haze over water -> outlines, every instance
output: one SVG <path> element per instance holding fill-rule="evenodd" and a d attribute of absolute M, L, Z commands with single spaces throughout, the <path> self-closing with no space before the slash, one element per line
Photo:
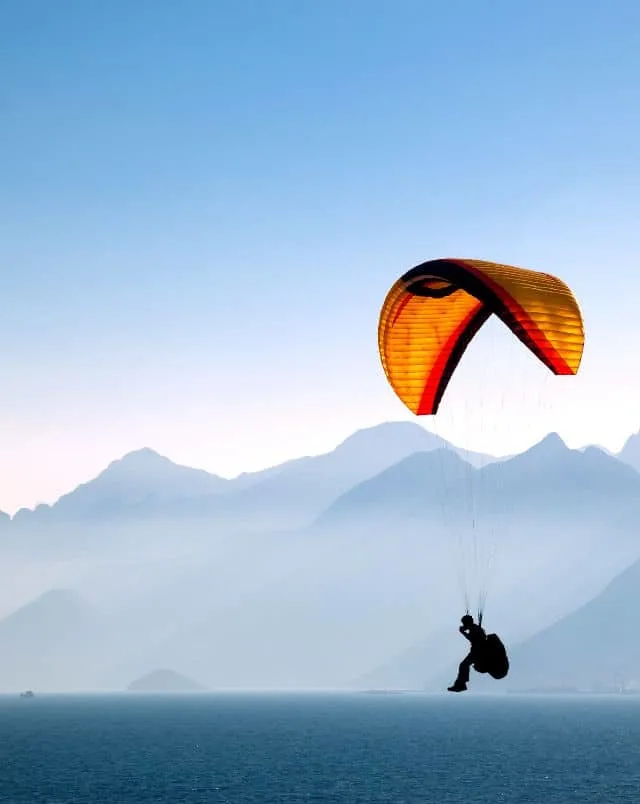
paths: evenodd
<path fill-rule="evenodd" d="M 628 697 L 566 697 L 327 694 L 168 695 L 164 696 L 45 696 L 32 699 L 0 698 L 0 801 L 15 804 L 80 804 L 84 802 L 156 802 L 302 804 L 309 802 L 422 804 L 491 804 L 502 801 L 514 804 L 626 803 L 640 800 L 640 700 Z"/>

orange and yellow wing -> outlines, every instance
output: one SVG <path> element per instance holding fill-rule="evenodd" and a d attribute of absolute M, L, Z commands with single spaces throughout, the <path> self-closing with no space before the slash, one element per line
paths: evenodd
<path fill-rule="evenodd" d="M 497 315 L 528 348 L 555 374 L 577 374 L 584 346 L 584 329 L 579 306 L 567 285 L 549 274 L 478 260 L 446 259 L 426 262 L 407 272 L 391 287 L 381 310 L 378 333 L 380 357 L 388 380 L 398 396 L 411 411 L 418 415 L 436 414 L 445 390 L 465 350 L 478 330 L 491 314 Z"/>

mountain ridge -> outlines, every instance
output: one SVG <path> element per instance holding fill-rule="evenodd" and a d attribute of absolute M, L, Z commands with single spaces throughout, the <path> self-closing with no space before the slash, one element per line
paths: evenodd
<path fill-rule="evenodd" d="M 294 463 L 233 494 L 198 494 L 211 488 L 208 476 L 188 474 L 183 496 L 177 499 L 173 488 L 159 507 L 135 508 L 148 480 L 147 462 L 158 468 L 159 488 L 173 483 L 173 467 L 149 451 L 137 453 L 127 465 L 114 464 L 109 481 L 123 482 L 127 516 L 24 522 L 16 538 L 1 539 L 6 578 L 30 590 L 28 597 L 53 586 L 76 595 L 49 593 L 0 623 L 0 651 L 8 659 L 0 670 L 0 689 L 120 689 L 151 668 L 173 667 L 213 689 L 353 688 L 355 678 L 374 686 L 420 687 L 440 667 L 448 675 L 464 648 L 455 627 L 466 603 L 475 611 L 479 583 L 491 582 L 487 623 L 512 645 L 519 644 L 597 596 L 605 584 L 640 557 L 636 530 L 640 515 L 640 474 L 596 447 L 573 451 L 554 433 L 518 455 L 475 468 L 424 430 L 403 426 L 364 432 L 340 450 Z M 490 579 L 473 575 L 495 554 Z M 3 608 L 11 611 L 8 591 Z M 129 469 L 138 483 L 128 484 Z"/>
<path fill-rule="evenodd" d="M 636 629 L 637 611 L 640 604 L 640 561 L 636 561 L 614 577 L 598 595 L 512 648 L 513 668 L 509 682 L 510 689 L 557 687 L 567 685 L 592 691 L 631 683 L 640 688 L 640 647 L 633 637 Z"/>
<path fill-rule="evenodd" d="M 499 459 L 458 448 L 414 422 L 398 421 L 384 423 L 355 431 L 330 451 L 318 455 L 295 458 L 259 471 L 240 474 L 234 478 L 224 478 L 206 471 L 181 465 L 147 447 L 136 450 L 110 462 L 100 473 L 62 496 L 53 504 L 20 509 L 9 521 L 19 523 L 57 519 L 108 518 L 112 516 L 146 516 L 155 511 L 157 515 L 183 516 L 192 508 L 194 515 L 224 515 L 237 504 L 237 508 L 275 506 L 275 496 L 281 496 L 280 506 L 291 506 L 292 484 L 298 486 L 298 494 L 319 496 L 318 502 L 310 501 L 315 515 L 334 493 L 334 489 L 342 490 L 367 475 L 372 475 L 405 456 L 421 449 L 445 448 L 479 462 Z M 295 520 L 300 525 L 305 519 L 307 510 L 302 510 Z M 327 488 L 323 495 L 319 490 L 323 483 Z"/>

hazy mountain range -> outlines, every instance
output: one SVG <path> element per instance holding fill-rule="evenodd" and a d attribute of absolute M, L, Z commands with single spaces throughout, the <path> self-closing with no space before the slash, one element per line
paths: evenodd
<path fill-rule="evenodd" d="M 54 505 L 38 505 L 35 510 L 21 509 L 14 517 L 15 522 L 24 523 L 81 520 L 101 520 L 119 517 L 213 516 L 234 519 L 246 517 L 263 527 L 267 518 L 278 523 L 306 524 L 350 488 L 417 451 L 431 451 L 444 448 L 458 454 L 471 465 L 482 465 L 496 458 L 454 447 L 443 439 L 412 423 L 398 422 L 358 431 L 328 454 L 292 460 L 272 468 L 227 479 L 199 470 L 177 465 L 149 449 L 135 451 L 112 463 L 97 477 L 60 498 Z"/>
<path fill-rule="evenodd" d="M 495 689 L 565 686 L 598 687 L 640 679 L 640 655 L 629 638 L 640 559 L 640 435 L 632 436 L 616 457 L 596 447 L 572 451 L 554 434 L 523 453 L 503 460 L 461 450 L 413 423 L 389 423 L 357 432 L 329 454 L 304 458 L 230 480 L 176 464 L 148 449 L 132 452 L 53 504 L 0 519 L 3 580 L 0 591 L 0 690 L 122 689 L 162 667 L 211 689 L 376 687 L 442 688 L 467 647 L 456 630 L 468 590 L 473 609 L 479 592 L 488 591 L 485 624 L 503 636 L 512 654 L 512 674 Z"/>

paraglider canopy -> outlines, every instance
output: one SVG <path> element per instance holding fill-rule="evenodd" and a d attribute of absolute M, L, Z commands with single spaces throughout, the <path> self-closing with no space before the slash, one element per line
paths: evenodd
<path fill-rule="evenodd" d="M 415 267 L 398 279 L 389 291 L 381 310 L 378 331 L 379 352 L 387 379 L 402 402 L 416 415 L 431 415 L 436 413 L 449 381 L 467 347 L 480 328 L 493 313 L 500 318 L 530 351 L 556 375 L 576 374 L 581 361 L 584 343 L 583 321 L 577 301 L 566 284 L 550 274 L 479 260 L 457 258 L 432 260 Z"/>

